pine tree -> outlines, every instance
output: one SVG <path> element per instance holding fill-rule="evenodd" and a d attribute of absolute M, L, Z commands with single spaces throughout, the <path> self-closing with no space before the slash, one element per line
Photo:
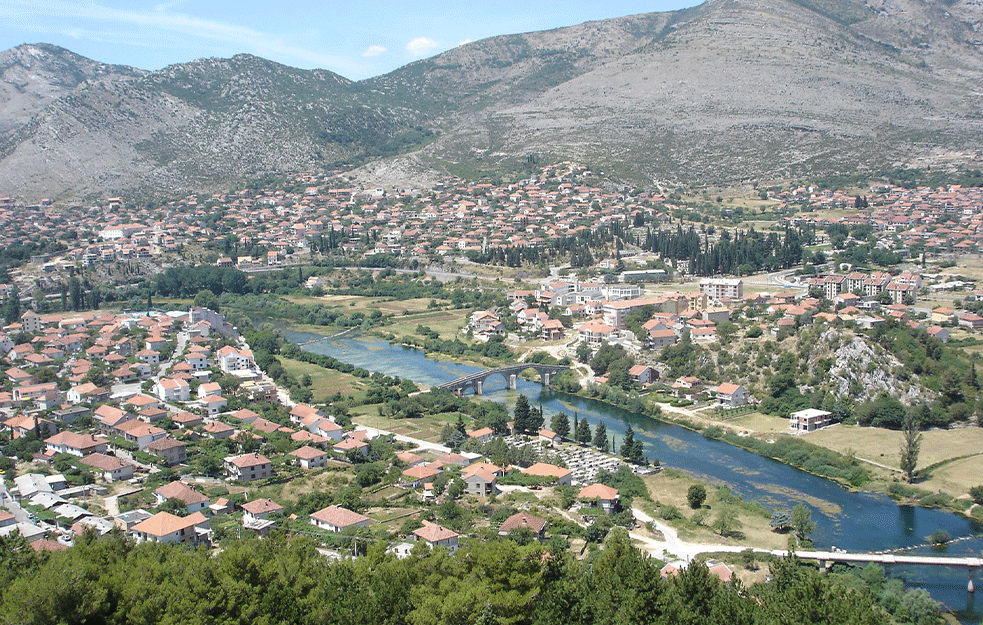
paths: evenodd
<path fill-rule="evenodd" d="M 608 441 L 606 427 L 603 422 L 599 422 L 596 427 L 593 441 L 593 445 L 604 452 L 608 452 Z"/>
<path fill-rule="evenodd" d="M 518 433 L 527 434 L 534 432 L 532 428 L 533 424 L 531 417 L 531 409 L 528 400 L 525 395 L 520 394 L 516 402 L 513 415 L 514 418 L 515 428 Z"/>
<path fill-rule="evenodd" d="M 643 451 L 643 444 L 634 438 L 634 432 L 629 425 L 624 437 L 621 448 L 621 455 L 629 462 L 636 464 L 644 464 L 645 460 Z"/>
<path fill-rule="evenodd" d="M 578 442 L 582 444 L 589 444 L 591 441 L 591 431 L 588 420 L 586 418 L 579 421 L 575 434 L 575 437 Z"/>
<path fill-rule="evenodd" d="M 7 301 L 4 308 L 4 319 L 7 325 L 17 322 L 20 318 L 21 314 L 20 306 L 19 291 L 15 284 L 7 298 Z"/>
<path fill-rule="evenodd" d="M 908 411 L 905 416 L 902 425 L 902 432 L 903 436 L 901 444 L 900 455 L 900 467 L 908 482 L 912 484 L 917 465 L 922 435 L 918 430 L 915 416 L 913 411 Z"/>
<path fill-rule="evenodd" d="M 570 424 L 568 416 L 564 412 L 559 412 L 552 416 L 550 427 L 552 431 L 554 431 L 561 439 L 565 439 L 569 438 L 570 432 Z"/>

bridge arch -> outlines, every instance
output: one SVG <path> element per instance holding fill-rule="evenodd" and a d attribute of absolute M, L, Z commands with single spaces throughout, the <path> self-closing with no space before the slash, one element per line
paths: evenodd
<path fill-rule="evenodd" d="M 469 387 L 473 389 L 476 395 L 482 395 L 484 382 L 491 377 L 501 375 L 506 382 L 507 388 L 514 390 L 517 386 L 518 377 L 523 372 L 529 369 L 534 369 L 540 376 L 540 381 L 543 385 L 548 387 L 553 375 L 570 367 L 559 365 L 548 365 L 537 363 L 520 363 L 520 364 L 488 369 L 480 372 L 468 375 L 440 385 L 439 388 L 451 391 L 458 395 L 463 395 Z"/>

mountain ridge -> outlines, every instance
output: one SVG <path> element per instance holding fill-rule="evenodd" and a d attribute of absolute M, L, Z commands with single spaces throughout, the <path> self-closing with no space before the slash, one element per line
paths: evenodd
<path fill-rule="evenodd" d="M 21 46 L 0 54 L 0 177 L 10 186 L 0 192 L 31 198 L 123 192 L 144 193 L 224 189 L 256 175 L 388 158 L 441 171 L 494 173 L 513 170 L 530 156 L 580 160 L 623 180 L 721 183 L 883 170 L 915 164 L 979 166 L 983 125 L 983 96 L 976 85 L 983 70 L 983 4 L 976 0 L 926 3 L 915 0 L 711 0 L 690 9 L 627 16 L 538 32 L 500 36 L 471 43 L 357 83 L 326 70 L 301 70 L 249 55 L 195 60 L 151 72 L 101 64 L 47 44 Z M 42 68 L 41 79 L 24 86 L 16 71 L 30 62 Z"/>

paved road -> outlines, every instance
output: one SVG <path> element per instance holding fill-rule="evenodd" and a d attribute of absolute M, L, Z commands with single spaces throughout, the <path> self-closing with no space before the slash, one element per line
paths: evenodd
<path fill-rule="evenodd" d="M 29 515 L 30 513 L 20 506 L 18 502 L 13 497 L 8 490 L 4 479 L 0 477 L 0 504 L 14 515 L 16 522 L 30 523 Z"/>

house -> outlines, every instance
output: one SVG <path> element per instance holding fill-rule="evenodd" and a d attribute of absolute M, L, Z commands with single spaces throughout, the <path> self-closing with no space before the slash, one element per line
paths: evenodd
<path fill-rule="evenodd" d="M 525 512 L 520 512 L 511 516 L 501 523 L 499 530 L 499 535 L 506 536 L 513 532 L 523 530 L 528 530 L 540 540 L 544 538 L 547 524 L 547 520 Z"/>
<path fill-rule="evenodd" d="M 368 456 L 369 452 L 369 445 L 366 441 L 353 438 L 346 438 L 343 440 L 336 443 L 332 446 L 333 451 L 343 454 L 348 454 L 348 452 L 353 451 L 364 457 Z"/>
<path fill-rule="evenodd" d="M 160 512 L 133 526 L 131 532 L 138 542 L 150 541 L 164 543 L 198 543 L 206 537 L 209 526 L 209 521 L 200 511 L 185 517 L 179 517 L 167 512 Z"/>
<path fill-rule="evenodd" d="M 629 370 L 629 374 L 634 380 L 640 384 L 650 384 L 657 378 L 657 374 L 652 367 L 645 365 L 634 365 Z"/>
<path fill-rule="evenodd" d="M 222 389 L 220 384 L 216 382 L 208 382 L 200 385 L 198 389 L 198 398 L 203 399 L 212 396 L 220 396 L 222 393 Z"/>
<path fill-rule="evenodd" d="M 114 456 L 110 456 L 100 453 L 94 453 L 83 457 L 79 462 L 94 469 L 97 473 L 101 473 L 102 479 L 107 482 L 115 482 L 128 480 L 133 478 L 134 472 L 134 465 L 124 461 Z"/>
<path fill-rule="evenodd" d="M 267 478 L 273 476 L 271 461 L 265 457 L 257 453 L 250 453 L 226 458 L 224 463 L 230 479 L 242 481 L 253 481 Z"/>
<path fill-rule="evenodd" d="M 833 424 L 830 412 L 810 408 L 791 413 L 789 417 L 790 425 L 790 429 L 796 432 L 811 432 Z"/>
<path fill-rule="evenodd" d="M 719 406 L 728 408 L 732 408 L 746 405 L 749 400 L 749 394 L 746 388 L 741 385 L 737 385 L 725 382 L 719 385 L 716 390 L 716 395 Z"/>
<path fill-rule="evenodd" d="M 261 535 L 267 535 L 271 529 L 275 526 L 275 522 L 267 517 L 273 514 L 282 513 L 283 507 L 270 499 L 264 498 L 246 502 L 240 506 L 243 511 L 243 527 L 254 531 Z"/>
<path fill-rule="evenodd" d="M 939 339 L 943 343 L 947 343 L 951 337 L 950 332 L 946 328 L 939 326 L 929 326 L 926 330 L 930 335 L 934 337 Z"/>
<path fill-rule="evenodd" d="M 538 440 L 551 445 L 557 444 L 562 442 L 561 437 L 557 433 L 547 429 L 542 429 L 538 431 Z"/>
<path fill-rule="evenodd" d="M 545 463 L 536 463 L 528 467 L 519 471 L 525 474 L 542 477 L 551 478 L 557 485 L 564 486 L 570 486 L 572 483 L 572 472 L 568 469 Z"/>
<path fill-rule="evenodd" d="M 452 531 L 437 524 L 432 523 L 428 521 L 423 521 L 424 526 L 412 532 L 415 539 L 425 542 L 430 548 L 439 547 L 444 547 L 454 551 L 459 547 L 459 535 Z"/>
<path fill-rule="evenodd" d="M 223 410 L 228 405 L 228 400 L 220 395 L 210 395 L 201 400 L 201 402 L 206 410 L 208 415 L 214 416 Z"/>
<path fill-rule="evenodd" d="M 483 444 L 491 441 L 494 437 L 494 430 L 488 426 L 468 433 L 468 437 L 476 440 Z"/>
<path fill-rule="evenodd" d="M 190 386 L 187 381 L 179 378 L 164 378 L 155 384 L 154 391 L 157 397 L 164 401 L 174 401 L 185 402 L 190 400 Z"/>
<path fill-rule="evenodd" d="M 43 383 L 13 387 L 12 398 L 15 404 L 20 405 L 29 402 L 34 402 L 43 409 L 55 407 L 60 400 L 61 394 L 57 387 L 57 383 L 53 382 Z"/>
<path fill-rule="evenodd" d="M 218 351 L 216 355 L 217 364 L 222 371 L 228 373 L 236 371 L 255 369 L 254 357 L 251 351 L 247 349 L 242 349 L 238 350 L 231 346 L 225 346 Z"/>
<path fill-rule="evenodd" d="M 44 440 L 47 450 L 54 454 L 65 453 L 81 457 L 94 453 L 106 453 L 108 440 L 88 434 L 80 434 L 64 431 Z"/>
<path fill-rule="evenodd" d="M 580 341 L 589 343 L 593 345 L 598 345 L 603 342 L 605 342 L 616 336 L 617 330 L 612 326 L 602 323 L 591 321 L 582 324 L 578 330 L 578 336 Z"/>
<path fill-rule="evenodd" d="M 440 470 L 421 465 L 417 465 L 402 471 L 403 480 L 410 488 L 416 488 L 424 483 L 433 480 L 443 472 Z"/>
<path fill-rule="evenodd" d="M 184 504 L 187 514 L 206 509 L 209 505 L 209 498 L 195 490 L 185 483 L 179 480 L 171 482 L 160 487 L 154 491 L 154 495 L 159 505 L 164 503 L 171 498 Z"/>
<path fill-rule="evenodd" d="M 693 376 L 684 376 L 677 379 L 671 386 L 674 393 L 677 397 L 688 400 L 697 401 L 703 397 L 704 386 L 703 382 L 700 378 Z"/>
<path fill-rule="evenodd" d="M 235 432 L 234 428 L 220 421 L 211 421 L 202 426 L 202 430 L 210 437 L 216 440 L 222 440 L 232 437 Z"/>
<path fill-rule="evenodd" d="M 136 420 L 130 420 L 121 424 L 115 429 L 117 435 L 121 436 L 129 442 L 136 443 L 141 451 L 154 441 L 163 438 L 167 435 L 166 431 L 155 426 Z"/>
<path fill-rule="evenodd" d="M 549 319 L 542 323 L 542 336 L 543 340 L 550 341 L 561 340 L 564 336 L 564 328 L 561 320 Z"/>
<path fill-rule="evenodd" d="M 967 312 L 958 317 L 958 325 L 972 329 L 977 329 L 983 327 L 983 317 L 971 312 Z M 15 400 L 16 398 L 16 388 L 15 390 Z"/>
<path fill-rule="evenodd" d="M 328 455 L 325 451 L 306 445 L 287 454 L 295 457 L 302 468 L 307 470 L 325 467 L 327 464 Z"/>
<path fill-rule="evenodd" d="M 599 483 L 595 483 L 585 487 L 578 493 L 578 499 L 584 507 L 600 507 L 606 514 L 612 514 L 616 509 L 619 504 L 619 494 L 617 489 Z"/>
<path fill-rule="evenodd" d="M 169 466 L 173 466 L 187 462 L 187 444 L 169 436 L 165 436 L 149 443 L 143 450 L 155 455 L 162 459 L 164 465 Z"/>
<path fill-rule="evenodd" d="M 66 395 L 67 401 L 72 404 L 85 403 L 95 403 L 109 400 L 110 394 L 108 390 L 89 382 L 70 388 Z"/>
<path fill-rule="evenodd" d="M 467 467 L 462 472 L 462 478 L 465 484 L 465 492 L 469 494 L 483 496 L 488 496 L 499 491 L 496 484 L 498 475 L 501 473 L 501 469 L 494 465 L 486 463 L 477 463 Z"/>
<path fill-rule="evenodd" d="M 160 405 L 160 400 L 143 394 L 137 394 L 125 400 L 124 405 L 130 406 L 137 411 L 139 411 L 149 407 L 158 408 Z"/>
<path fill-rule="evenodd" d="M 370 519 L 363 515 L 336 505 L 332 505 L 322 509 L 310 515 L 311 523 L 317 527 L 332 532 L 340 532 L 353 527 L 363 527 L 368 526 Z"/>

